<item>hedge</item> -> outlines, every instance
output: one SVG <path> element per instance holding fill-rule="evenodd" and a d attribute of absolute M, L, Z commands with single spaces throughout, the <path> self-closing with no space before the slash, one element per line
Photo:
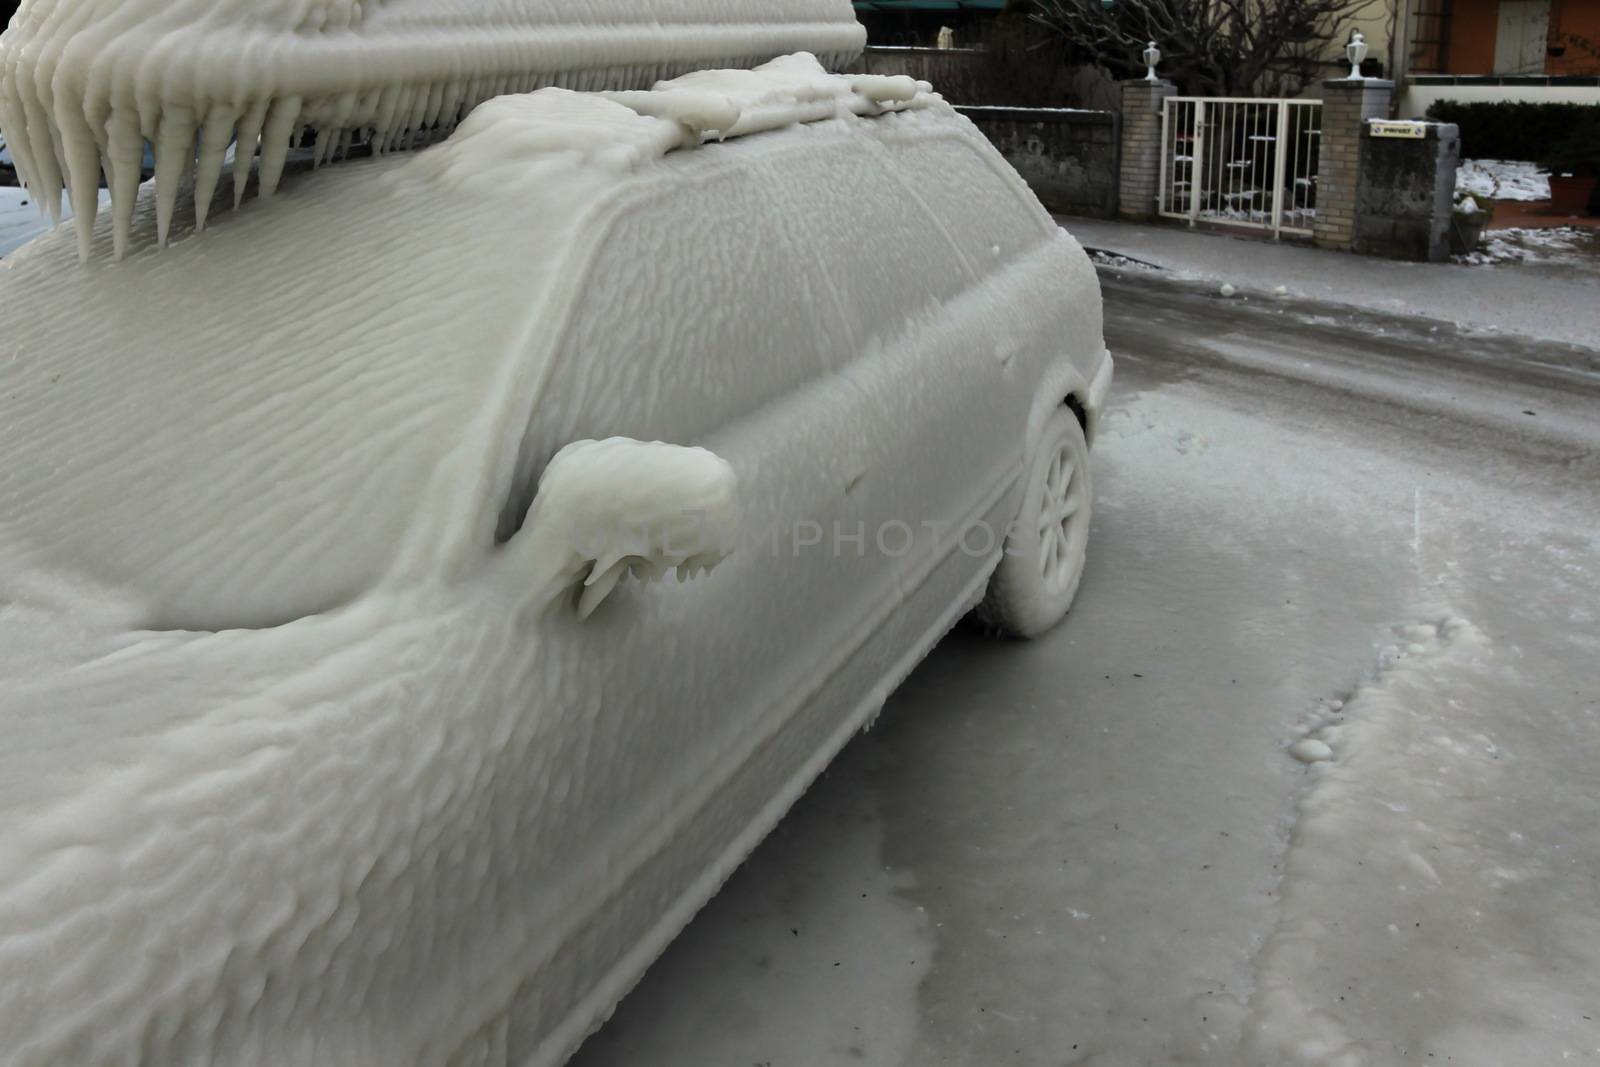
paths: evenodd
<path fill-rule="evenodd" d="M 1517 160 L 1543 162 L 1556 145 L 1567 139 L 1580 124 L 1593 124 L 1600 116 L 1600 106 L 1568 103 L 1496 102 L 1466 102 L 1446 99 L 1437 101 L 1426 112 L 1428 119 L 1456 124 L 1460 129 L 1462 158 Z"/>

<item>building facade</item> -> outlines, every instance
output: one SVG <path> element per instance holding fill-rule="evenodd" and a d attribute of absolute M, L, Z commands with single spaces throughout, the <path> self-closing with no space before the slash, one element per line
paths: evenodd
<path fill-rule="evenodd" d="M 1517 100 L 1600 104 L 1600 0 L 1388 0 L 1384 14 L 1363 27 L 1376 52 L 1386 55 L 1390 74 L 1397 82 L 1399 113 L 1405 117 L 1421 116 L 1433 101 L 1445 98 L 1466 101 Z"/>
<path fill-rule="evenodd" d="M 859 20 L 867 30 L 869 45 L 877 47 L 968 47 L 976 44 L 981 37 L 983 23 L 997 15 L 1005 7 L 1005 0 L 854 0 L 854 7 Z"/>

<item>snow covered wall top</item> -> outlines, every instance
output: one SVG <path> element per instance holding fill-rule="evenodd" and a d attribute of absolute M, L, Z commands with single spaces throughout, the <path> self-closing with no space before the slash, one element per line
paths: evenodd
<path fill-rule="evenodd" d="M 367 130 L 378 151 L 400 146 L 409 133 L 452 124 L 482 100 L 553 84 L 580 89 L 643 89 L 658 79 L 713 66 L 741 67 L 804 49 L 837 68 L 861 52 L 865 37 L 846 0 L 471 0 L 24 0 L 0 41 L 0 120 L 20 172 L 48 211 L 59 211 L 58 189 L 66 186 L 78 218 L 81 248 L 87 250 L 102 173 L 111 189 L 121 253 L 136 198 L 145 141 L 155 147 L 164 234 L 180 182 L 196 168 L 196 211 L 202 227 L 231 142 L 240 144 L 234 196 L 242 199 L 259 142 L 261 194 L 269 197 L 279 182 L 292 140 L 306 127 L 317 131 L 319 153 L 329 156 L 352 131 Z"/>

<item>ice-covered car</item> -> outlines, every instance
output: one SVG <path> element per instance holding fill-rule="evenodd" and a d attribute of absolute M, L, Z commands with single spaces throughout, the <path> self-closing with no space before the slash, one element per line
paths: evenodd
<path fill-rule="evenodd" d="M 0 1059 L 19 1064 L 556 1064 L 572 1051 L 921 657 L 970 609 L 1015 635 L 1041 632 L 1065 613 L 1081 574 L 1091 495 L 1087 452 L 1110 382 L 1097 279 L 1085 255 L 967 120 L 914 84 L 828 77 L 802 56 L 762 70 L 690 76 L 653 93 L 585 94 L 552 89 L 483 103 L 443 145 L 308 174 L 199 233 L 181 211 L 162 251 L 153 196 L 141 198 L 123 263 L 110 260 L 111 220 L 102 217 L 86 264 L 65 231 L 32 242 L 0 273 Z"/>

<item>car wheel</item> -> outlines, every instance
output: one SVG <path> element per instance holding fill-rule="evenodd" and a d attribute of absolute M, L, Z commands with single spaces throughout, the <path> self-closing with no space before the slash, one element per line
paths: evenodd
<path fill-rule="evenodd" d="M 989 628 L 1011 636 L 1028 638 L 1044 633 L 1063 618 L 1075 597 L 1084 569 L 1092 503 L 1092 488 L 1088 445 L 1081 425 L 1072 410 L 1062 406 L 1053 412 L 1028 464 L 1024 498 L 1018 515 L 1006 538 L 1005 553 L 977 610 L 978 619 Z"/>

